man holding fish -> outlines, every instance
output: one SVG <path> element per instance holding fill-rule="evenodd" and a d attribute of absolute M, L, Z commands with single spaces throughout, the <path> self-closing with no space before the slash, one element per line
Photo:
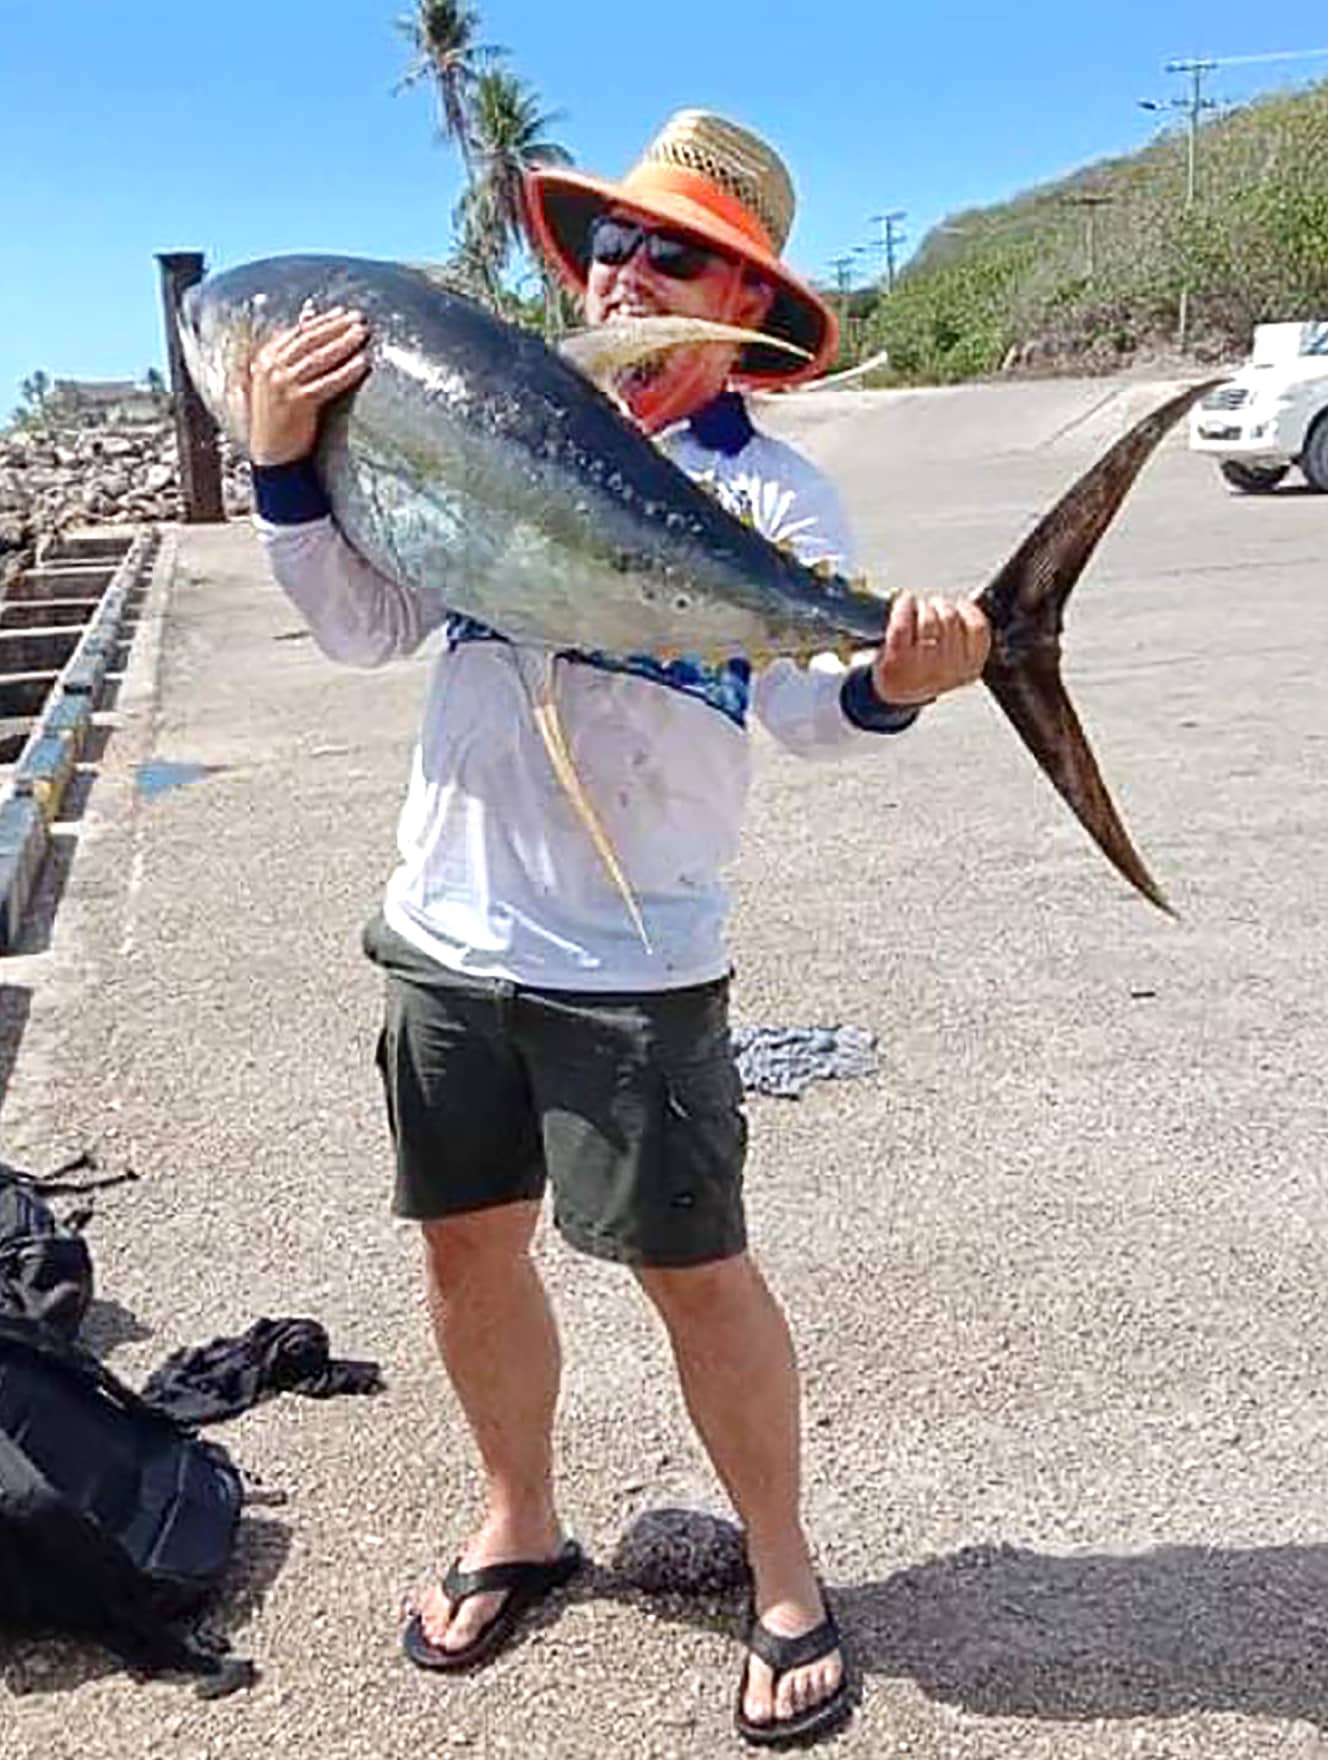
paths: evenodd
<path fill-rule="evenodd" d="M 805 1739 L 844 1721 L 852 1703 L 840 1636 L 819 1586 L 799 1511 L 799 1384 L 786 1322 L 747 1249 L 742 1203 L 745 1127 L 727 1029 L 724 864 L 733 858 L 749 767 L 745 720 L 753 713 L 784 746 L 809 755 L 848 753 L 910 726 L 925 702 L 980 677 L 989 652 L 988 620 L 976 605 L 898 595 L 871 665 L 802 671 L 788 659 L 667 657 L 575 650 L 558 656 L 559 707 L 568 755 L 640 905 L 635 930 L 557 776 L 530 715 L 530 649 L 442 603 L 386 578 L 343 541 L 312 460 L 322 410 L 366 377 L 372 327 L 356 309 L 310 309 L 258 349 L 247 392 L 260 532 L 278 579 L 334 659 L 371 665 L 412 651 L 439 622 L 445 628 L 399 831 L 401 859 L 365 945 L 387 974 L 387 1013 L 378 1053 L 397 1156 L 396 1212 L 421 1222 L 436 1341 L 484 1465 L 487 1516 L 404 1634 L 412 1660 L 445 1672 L 485 1662 L 582 1559 L 557 1514 L 551 1434 L 559 1383 L 558 1333 L 529 1250 L 546 1183 L 553 1187 L 556 1225 L 574 1248 L 630 1265 L 666 1325 L 690 1416 L 743 1521 L 753 1578 L 753 1620 L 734 1713 L 739 1731 L 758 1745 Z M 674 115 L 621 185 L 553 169 L 529 179 L 531 221 L 548 263 L 582 296 L 591 328 L 666 315 L 709 321 L 773 339 L 695 343 L 629 362 L 614 380 L 617 402 L 683 472 L 800 560 L 848 567 L 851 545 L 833 490 L 802 456 L 753 428 L 740 388 L 786 384 L 824 372 L 837 349 L 834 315 L 779 259 L 795 208 L 789 174 L 767 143 L 717 116 L 689 110 Z"/>

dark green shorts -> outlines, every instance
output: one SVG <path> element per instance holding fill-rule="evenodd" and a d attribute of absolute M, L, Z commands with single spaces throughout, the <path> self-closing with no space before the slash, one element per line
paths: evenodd
<path fill-rule="evenodd" d="M 553 1188 L 555 1225 L 572 1246 L 598 1256 L 640 1266 L 685 1266 L 727 1258 L 747 1245 L 742 1198 L 746 1127 L 728 1027 L 728 980 L 673 991 L 625 994 L 537 990 L 500 981 L 459 977 L 429 960 L 377 918 L 365 928 L 364 950 L 387 974 L 386 1013 L 377 1053 L 396 1153 L 395 1213 L 421 1222 L 542 1196 L 547 1182 Z"/>

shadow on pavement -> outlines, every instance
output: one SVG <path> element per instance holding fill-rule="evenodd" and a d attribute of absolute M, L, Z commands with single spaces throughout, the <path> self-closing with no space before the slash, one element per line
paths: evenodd
<path fill-rule="evenodd" d="M 104 1358 L 119 1345 L 145 1341 L 153 1336 L 152 1328 L 143 1323 L 132 1311 L 113 1299 L 95 1296 L 88 1309 L 79 1334 L 80 1340 L 94 1355 Z"/>
<path fill-rule="evenodd" d="M 930 1560 L 875 1582 L 828 1586 L 858 1672 L 913 1680 L 928 1697 L 982 1716 L 1070 1722 L 1170 1717 L 1216 1711 L 1328 1727 L 1328 1543 L 1235 1550 L 1180 1545 L 1135 1555 L 1058 1556 L 1001 1545 L 978 1545 Z M 571 1599 L 605 1598 L 634 1605 L 647 1617 L 736 1634 L 742 1629 L 747 1590 L 649 1593 L 623 1575 L 615 1566 L 593 1566 L 572 1586 Z"/>
<path fill-rule="evenodd" d="M 32 992 L 28 988 L 0 982 L 0 1106 L 3 1105 L 17 1061 L 22 1039 L 32 1005 Z"/>
<path fill-rule="evenodd" d="M 201 1633 L 221 1635 L 237 1654 L 244 1655 L 242 1630 L 259 1608 L 285 1562 L 292 1544 L 288 1525 L 271 1519 L 246 1516 L 241 1521 L 231 1562 L 218 1596 L 201 1612 L 196 1623 Z M 16 1697 L 73 1690 L 110 1675 L 128 1673 L 124 1664 L 104 1648 L 68 1637 L 0 1638 L 0 1684 Z M 176 1676 L 183 1692 L 189 1693 L 195 1683 L 188 1677 Z"/>
<path fill-rule="evenodd" d="M 834 1597 L 862 1670 L 914 1679 L 928 1696 L 982 1715 L 1073 1721 L 1223 1712 L 1328 1725 L 1328 1545 L 1288 1546 L 1245 1550 L 1169 1547 L 1138 1555 L 1055 1556 L 1003 1546 L 977 1546 L 900 1572 L 879 1583 L 840 1587 Z"/>

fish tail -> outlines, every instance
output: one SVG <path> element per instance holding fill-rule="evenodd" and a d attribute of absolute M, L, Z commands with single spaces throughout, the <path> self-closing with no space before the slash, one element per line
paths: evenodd
<path fill-rule="evenodd" d="M 639 907 L 610 839 L 579 777 L 567 743 L 558 709 L 555 690 L 555 657 L 550 654 L 540 697 L 532 700 L 533 716 L 556 776 L 575 811 L 582 821 L 606 870 L 623 900 L 642 945 L 648 955 L 653 951 Z"/>
<path fill-rule="evenodd" d="M 1043 771 L 1114 866 L 1144 897 L 1169 914 L 1175 914 L 1133 845 L 1113 803 L 1062 680 L 1060 637 L 1064 606 L 1089 559 L 1148 457 L 1175 423 L 1217 380 L 1182 391 L 1139 422 L 1080 478 L 1044 518 L 976 600 L 992 627 L 993 641 L 983 679 Z"/>

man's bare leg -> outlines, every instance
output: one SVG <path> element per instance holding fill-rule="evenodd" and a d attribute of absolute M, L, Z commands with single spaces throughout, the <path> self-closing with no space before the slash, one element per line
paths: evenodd
<path fill-rule="evenodd" d="M 758 1617 L 777 1634 L 794 1637 L 817 1626 L 825 1613 L 800 1516 L 800 1441 L 799 1392 L 792 1343 L 782 1314 L 750 1256 L 742 1254 L 714 1263 L 687 1269 L 641 1269 L 637 1276 L 667 1326 L 688 1411 L 745 1527 Z M 754 1721 L 790 1717 L 834 1693 L 843 1673 L 838 1654 L 783 1676 L 773 1697 L 771 1670 L 756 1657 L 750 1663 L 745 1712 Z"/>
<path fill-rule="evenodd" d="M 512 1560 L 542 1560 L 555 1556 L 564 1539 L 555 1507 L 552 1474 L 552 1429 L 561 1369 L 560 1348 L 552 1313 L 529 1250 L 539 1212 L 538 1203 L 521 1201 L 423 1225 L 429 1307 L 439 1351 L 479 1452 L 486 1479 L 486 1518 L 460 1555 L 463 1569 Z M 475 1595 L 462 1603 L 455 1614 L 440 1586 L 433 1587 L 421 1601 L 421 1619 L 429 1641 L 446 1649 L 463 1649 L 503 1604 L 503 1593 Z"/>

